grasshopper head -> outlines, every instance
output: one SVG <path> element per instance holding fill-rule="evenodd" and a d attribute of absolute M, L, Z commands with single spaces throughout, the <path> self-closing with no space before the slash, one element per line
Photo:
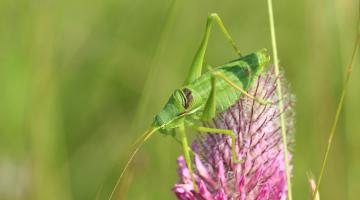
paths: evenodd
<path fill-rule="evenodd" d="M 160 132 L 161 132 L 165 134 L 173 134 L 174 132 L 174 128 L 176 128 L 181 122 L 182 115 L 185 113 L 186 109 L 186 98 L 182 90 L 178 89 L 172 94 L 172 95 L 161 111 L 156 115 L 153 123 L 153 127 L 158 127 Z"/>

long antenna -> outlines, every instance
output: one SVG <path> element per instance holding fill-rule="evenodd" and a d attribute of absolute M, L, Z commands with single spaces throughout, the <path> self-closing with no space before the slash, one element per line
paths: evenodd
<path fill-rule="evenodd" d="M 116 183 L 110 195 L 109 200 L 111 200 L 117 188 L 121 181 L 123 176 L 132 162 L 135 157 L 137 153 L 145 142 L 160 128 L 156 127 L 152 127 L 143 133 L 136 141 L 134 145 L 137 147 L 132 151 L 132 152 L 129 157 L 129 158 Z"/>

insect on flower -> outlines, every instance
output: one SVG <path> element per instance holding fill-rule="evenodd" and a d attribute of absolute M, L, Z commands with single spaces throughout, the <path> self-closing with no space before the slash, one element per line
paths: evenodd
<path fill-rule="evenodd" d="M 223 112 L 236 103 L 240 97 L 245 96 L 263 105 L 275 104 L 275 102 L 255 97 L 247 92 L 264 70 L 264 66 L 271 60 L 266 48 L 244 56 L 240 53 L 233 40 L 224 26 L 221 19 L 215 12 L 208 16 L 204 35 L 199 48 L 194 58 L 184 84 L 173 92 L 168 101 L 163 108 L 155 117 L 151 126 L 135 143 L 137 146 L 131 155 L 114 189 L 113 194 L 123 175 L 143 143 L 149 139 L 154 133 L 158 131 L 166 135 L 174 136 L 179 134 L 186 163 L 194 184 L 195 179 L 192 173 L 191 153 L 185 129 L 185 127 L 189 127 L 201 133 L 210 133 L 230 136 L 231 140 L 231 155 L 234 163 L 240 163 L 244 162 L 237 156 L 235 144 L 236 135 L 233 130 L 218 128 L 211 128 L 202 126 L 203 123 L 211 120 L 219 113 Z M 225 37 L 232 46 L 239 57 L 222 65 L 215 68 L 209 67 L 209 71 L 202 74 L 205 53 L 210 35 L 211 29 L 215 21 L 218 24 Z M 195 192 L 199 189 L 194 185 Z"/>
<path fill-rule="evenodd" d="M 243 95 L 236 103 L 225 111 L 219 114 L 213 119 L 213 123 L 207 123 L 208 125 L 221 129 L 226 129 L 233 130 L 236 134 L 236 155 L 245 162 L 238 164 L 233 162 L 231 154 L 231 138 L 227 136 L 210 134 L 203 134 L 193 141 L 192 150 L 195 154 L 194 159 L 194 170 L 193 175 L 199 191 L 195 191 L 192 179 L 183 156 L 178 157 L 178 171 L 180 178 L 179 182 L 172 188 L 179 200 L 231 200 L 261 199 L 278 200 L 282 200 L 287 198 L 287 190 L 284 151 L 284 147 L 281 141 L 280 116 L 279 104 L 265 105 L 258 104 L 255 100 Z M 274 68 L 270 67 L 267 71 L 261 74 L 256 81 L 249 89 L 249 93 L 256 97 L 277 101 L 278 97 L 276 93 L 277 86 L 276 81 L 279 77 L 284 86 L 285 86 L 283 77 L 274 75 Z M 293 122 L 292 99 L 290 95 L 286 94 L 286 98 L 282 99 L 285 104 L 284 113 L 286 120 L 287 130 L 287 134 L 291 136 Z M 292 141 L 288 141 L 290 145 Z"/>

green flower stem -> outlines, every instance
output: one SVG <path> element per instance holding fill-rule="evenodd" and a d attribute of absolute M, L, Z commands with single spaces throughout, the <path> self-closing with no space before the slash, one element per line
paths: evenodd
<path fill-rule="evenodd" d="M 281 80 L 277 78 L 277 95 L 279 99 L 280 119 L 281 127 L 282 141 L 284 149 L 285 171 L 286 169 L 286 180 L 288 188 L 288 200 L 292 200 L 292 190 L 290 178 L 289 161 L 288 155 L 287 140 L 286 131 L 285 120 L 284 111 L 283 113 L 284 108 L 283 104 L 282 95 Z M 275 29 L 274 21 L 273 12 L 272 0 L 268 0 L 268 9 L 270 25 L 271 37 L 273 53 L 274 64 L 275 66 L 275 72 L 276 76 L 279 76 L 279 63 L 278 59 L 276 42 Z"/>

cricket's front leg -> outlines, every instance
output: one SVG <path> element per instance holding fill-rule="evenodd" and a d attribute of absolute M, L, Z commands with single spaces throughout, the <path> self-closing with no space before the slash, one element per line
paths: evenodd
<path fill-rule="evenodd" d="M 188 141 L 185 130 L 185 126 L 183 123 L 181 126 L 177 128 L 177 130 L 180 134 L 183 151 L 186 163 L 190 173 L 192 180 L 195 192 L 198 192 L 198 189 L 193 173 L 191 160 L 190 153 L 190 148 L 188 144 Z"/>
<path fill-rule="evenodd" d="M 223 23 L 221 19 L 218 15 L 217 13 L 211 13 L 208 17 L 204 34 L 199 48 L 196 53 L 194 57 L 191 65 L 190 70 L 184 83 L 185 85 L 188 84 L 194 80 L 201 76 L 204 60 L 205 54 L 207 47 L 212 27 L 214 21 L 217 23 L 228 42 L 230 43 L 237 55 L 241 57 L 241 54 L 233 39 L 228 32 Z"/>

